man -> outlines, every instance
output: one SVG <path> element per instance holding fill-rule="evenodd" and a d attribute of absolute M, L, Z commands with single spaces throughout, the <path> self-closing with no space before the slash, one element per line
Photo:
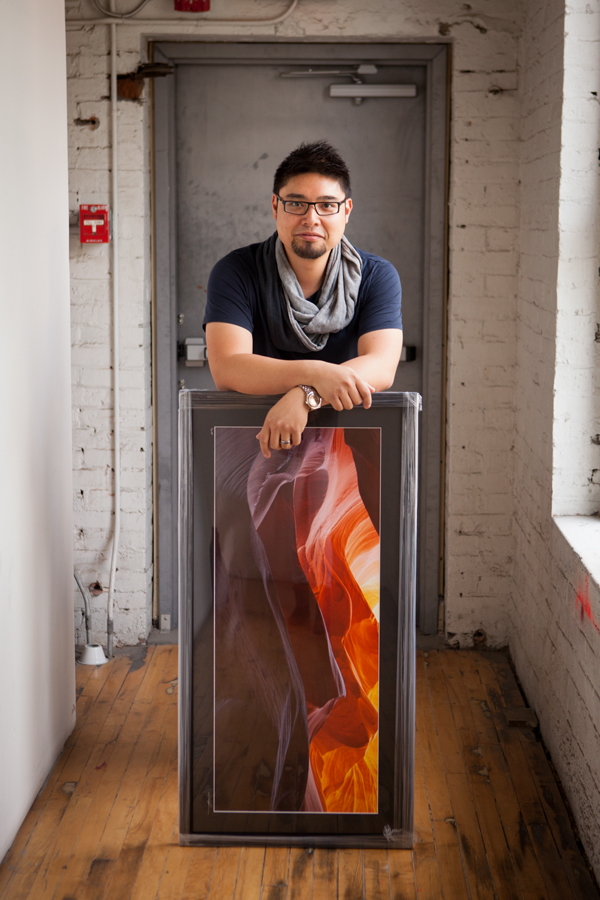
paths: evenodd
<path fill-rule="evenodd" d="M 346 164 L 330 144 L 320 141 L 299 146 L 283 161 L 275 173 L 272 206 L 277 231 L 268 241 L 235 251 L 216 263 L 209 280 L 205 323 L 210 368 L 218 389 L 254 394 L 284 394 L 268 414 L 258 437 L 263 455 L 268 458 L 271 451 L 299 445 L 310 409 L 329 402 L 337 411 L 362 404 L 369 409 L 372 393 L 392 386 L 402 347 L 401 290 L 397 271 L 385 260 L 354 248 L 343 235 L 352 209 L 350 178 Z"/>
<path fill-rule="evenodd" d="M 272 203 L 277 232 L 267 241 L 234 251 L 216 264 L 210 277 L 205 321 L 210 368 L 218 388 L 253 394 L 284 394 L 267 415 L 259 435 L 261 456 L 252 429 L 219 429 L 215 436 L 214 775 L 214 809 L 226 811 L 340 813 L 378 812 L 378 806 L 378 621 L 349 564 L 358 544 L 363 554 L 379 545 L 379 437 L 369 429 L 310 429 L 301 443 L 310 410 L 325 402 L 339 410 L 371 405 L 371 392 L 392 386 L 402 344 L 399 277 L 387 261 L 355 249 L 343 236 L 352 207 L 348 167 L 325 141 L 300 146 L 287 157 L 275 173 Z M 298 448 L 282 457 L 272 450 Z M 202 651 L 197 665 L 211 657 Z"/>

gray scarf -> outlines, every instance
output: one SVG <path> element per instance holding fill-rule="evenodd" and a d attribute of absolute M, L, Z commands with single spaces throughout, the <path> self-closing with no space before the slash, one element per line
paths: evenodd
<path fill-rule="evenodd" d="M 361 279 L 362 261 L 356 250 L 345 237 L 330 253 L 320 293 L 316 304 L 305 298 L 295 274 L 288 260 L 281 240 L 275 233 L 271 238 L 259 245 L 256 258 L 258 268 L 261 299 L 272 343 L 279 349 L 294 352 L 319 351 L 325 347 L 330 333 L 335 333 L 347 326 L 353 317 Z"/>

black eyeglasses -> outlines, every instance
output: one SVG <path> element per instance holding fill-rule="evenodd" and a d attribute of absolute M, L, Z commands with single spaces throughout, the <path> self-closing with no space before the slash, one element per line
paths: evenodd
<path fill-rule="evenodd" d="M 282 203 L 285 212 L 293 215 L 300 216 L 306 214 L 309 208 L 313 206 L 318 216 L 329 216 L 337 214 L 346 201 L 346 197 L 343 201 L 329 201 L 331 200 L 313 202 L 294 200 L 284 200 L 278 195 L 276 195 L 278 201 Z"/>

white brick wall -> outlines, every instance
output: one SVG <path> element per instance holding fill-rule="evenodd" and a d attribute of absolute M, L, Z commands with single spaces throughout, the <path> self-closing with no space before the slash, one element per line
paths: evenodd
<path fill-rule="evenodd" d="M 432 0 L 422 3 L 301 0 L 297 12 L 278 27 L 180 26 L 179 33 L 255 34 L 288 37 L 395 37 L 452 42 L 452 115 L 451 128 L 446 519 L 446 627 L 451 641 L 468 646 L 475 630 L 484 629 L 489 646 L 509 643 L 520 675 L 566 787 L 594 864 L 600 868 L 600 796 L 596 725 L 600 708 L 600 637 L 589 620 L 580 618 L 576 597 L 585 582 L 585 568 L 551 518 L 553 512 L 597 512 L 600 499 L 600 451 L 588 439 L 600 430 L 600 345 L 589 338 L 600 318 L 598 307 L 598 132 L 600 105 L 590 93 L 598 90 L 598 16 L 584 0 L 570 2 L 565 20 L 565 0 L 482 1 L 475 12 L 459 0 Z M 151 599 L 151 465 L 148 108 L 145 95 L 140 103 L 119 103 L 122 259 L 123 535 L 117 584 L 115 642 L 131 643 L 148 633 Z M 72 273 L 75 514 L 76 561 L 85 581 L 107 584 L 112 516 L 112 452 L 109 259 L 106 247 L 81 248 L 73 234 Z M 109 202 L 108 30 L 103 26 L 68 32 L 70 86 L 71 210 L 80 202 Z M 264 0 L 213 0 L 213 15 L 268 16 L 280 13 L 282 4 Z M 118 71 L 131 71 L 145 55 L 146 40 L 138 26 L 119 30 Z M 95 639 L 103 639 L 106 594 L 95 601 Z M 143 14 L 171 15 L 170 0 L 153 0 Z M 600 591 L 590 579 L 589 598 L 595 619 L 600 620 Z M 97 131 L 72 125 L 74 118 L 99 117 Z M 80 601 L 76 596 L 76 623 L 82 640 Z M 82 0 L 85 15 L 94 15 L 88 0 Z"/>
<path fill-rule="evenodd" d="M 578 2 L 568 5 L 565 26 L 565 61 L 559 221 L 558 308 L 556 357 L 553 498 L 553 512 L 558 515 L 595 514 L 600 510 L 600 487 L 593 473 L 600 465 L 600 453 L 589 437 L 600 432 L 600 398 L 595 381 L 600 365 L 600 344 L 594 341 L 596 325 L 600 320 L 598 251 L 600 234 L 600 98 L 600 65 L 599 61 L 600 13 L 596 6 Z"/>
<path fill-rule="evenodd" d="M 515 318 L 518 225 L 519 117 L 517 34 L 520 28 L 519 6 L 504 9 L 509 20 L 500 31 L 491 28 L 485 36 L 464 26 L 456 30 L 466 41 L 454 46 L 453 117 L 451 150 L 448 417 L 447 437 L 446 628 L 451 642 L 471 646 L 473 631 L 484 629 L 490 647 L 507 643 L 505 604 L 512 588 L 513 539 L 511 532 L 512 494 L 512 464 L 510 450 L 513 441 L 516 325 Z"/>
<path fill-rule="evenodd" d="M 75 563 L 86 586 L 98 580 L 107 590 L 114 516 L 113 429 L 112 406 L 112 301 L 110 285 L 110 248 L 106 245 L 80 245 L 76 223 L 79 203 L 110 203 L 110 172 L 109 35 L 106 27 L 90 27 L 80 31 L 68 31 L 70 175 L 72 311 L 72 360 L 74 457 Z M 119 102 L 120 291 L 122 500 L 121 537 L 115 597 L 115 644 L 131 644 L 145 638 L 150 626 L 152 591 L 152 503 L 151 474 L 152 444 L 150 346 L 149 164 L 147 93 L 140 102 Z M 133 70 L 140 61 L 140 38 L 136 31 L 119 30 L 117 67 L 120 72 Z M 106 642 L 106 596 L 106 592 L 93 599 L 93 640 Z M 82 599 L 75 589 L 75 622 L 78 642 L 85 642 Z M 93 116 L 101 121 L 96 131 L 73 122 Z"/>
<path fill-rule="evenodd" d="M 597 873 L 600 869 L 600 764 L 598 754 L 600 699 L 600 636 L 589 618 L 582 616 L 577 594 L 585 596 L 586 568 L 551 518 L 553 513 L 588 513 L 598 510 L 599 488 L 589 484 L 594 461 L 600 466 L 600 454 L 588 436 L 600 431 L 594 370 L 598 368 L 598 346 L 593 340 L 598 313 L 598 129 L 600 108 L 589 92 L 599 88 L 598 13 L 582 12 L 593 7 L 579 0 L 567 6 L 560 0 L 530 0 L 521 49 L 522 126 L 520 271 L 517 310 L 518 331 L 515 456 L 515 514 L 513 524 L 515 543 L 514 593 L 508 607 L 510 648 L 528 698 L 540 718 L 541 728 L 578 821 L 581 837 Z M 600 591 L 591 578 L 587 579 L 592 616 L 600 620 Z"/>
<path fill-rule="evenodd" d="M 459 0 L 430 0 L 426 7 L 380 1 L 366 6 L 358 0 L 300 0 L 298 12 L 276 27 L 199 26 L 202 33 L 332 37 L 397 36 L 408 39 L 453 41 L 453 91 L 449 337 L 448 522 L 446 582 L 447 628 L 467 644 L 473 631 L 483 626 L 492 645 L 506 642 L 506 626 L 502 609 L 510 589 L 511 541 L 511 447 L 514 411 L 515 317 L 519 110 L 517 96 L 517 46 L 522 5 L 515 0 L 501 5 L 485 0 L 474 14 Z M 136 515 L 124 518 L 115 625 L 116 643 L 136 641 L 149 626 L 142 600 L 145 591 L 147 610 L 151 602 L 151 457 L 149 355 L 148 219 L 148 153 L 147 104 L 119 102 L 121 211 L 122 244 L 124 444 L 132 451 L 126 456 L 124 507 Z M 107 248 L 81 249 L 73 238 L 73 341 L 74 355 L 76 558 L 85 582 L 107 583 L 112 502 L 111 403 L 109 340 L 110 306 Z M 108 202 L 109 172 L 108 84 L 107 27 L 68 31 L 70 78 L 70 120 L 97 115 L 102 124 L 95 132 L 71 124 L 72 210 L 81 202 Z M 258 0 L 252 3 L 214 0 L 212 15 L 268 16 L 280 13 L 282 4 Z M 146 46 L 137 27 L 119 29 L 119 72 L 135 69 Z M 173 6 L 166 0 L 155 0 L 143 14 L 170 16 Z M 102 637 L 105 595 L 101 594 L 94 637 Z M 81 640 L 81 604 L 76 596 L 76 622 Z M 95 14 L 86 1 L 72 13 Z M 477 458 L 477 477 L 469 473 L 469 460 Z M 184 26 L 180 32 L 194 33 L 195 26 Z"/>

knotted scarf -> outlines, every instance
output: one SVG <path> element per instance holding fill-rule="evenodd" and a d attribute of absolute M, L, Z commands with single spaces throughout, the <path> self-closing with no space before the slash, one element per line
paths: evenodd
<path fill-rule="evenodd" d="M 338 332 L 348 325 L 353 317 L 361 280 L 362 260 L 352 244 L 343 236 L 339 244 L 330 252 L 322 285 L 316 304 L 305 298 L 295 273 L 288 260 L 281 240 L 276 233 L 259 245 L 256 258 L 258 270 L 261 301 L 272 342 L 278 349 L 293 352 L 319 351 L 325 347 L 329 334 Z"/>

